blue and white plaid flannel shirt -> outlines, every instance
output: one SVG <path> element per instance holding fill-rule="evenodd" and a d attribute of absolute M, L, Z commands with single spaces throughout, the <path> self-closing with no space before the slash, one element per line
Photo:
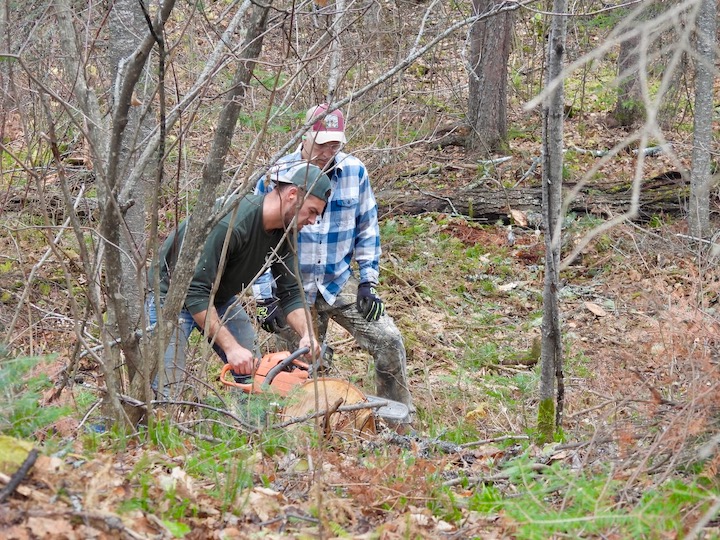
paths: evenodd
<path fill-rule="evenodd" d="M 330 305 L 334 305 L 337 296 L 351 275 L 351 262 L 354 257 L 358 265 L 360 282 L 378 283 L 379 273 L 379 260 L 381 253 L 377 205 L 364 164 L 354 156 L 341 152 L 335 158 L 336 165 L 330 173 L 332 192 L 325 211 L 314 224 L 304 226 L 298 234 L 299 253 L 298 258 L 300 270 L 308 303 L 313 306 L 319 292 Z M 300 150 L 282 157 L 265 177 L 259 180 L 255 193 L 268 193 L 276 185 L 273 179 L 283 175 L 290 169 L 303 162 Z M 256 281 L 253 291 L 256 300 L 272 298 L 272 276 L 269 271 Z"/>

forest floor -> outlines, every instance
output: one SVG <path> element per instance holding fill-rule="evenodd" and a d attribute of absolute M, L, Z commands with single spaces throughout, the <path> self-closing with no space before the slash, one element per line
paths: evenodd
<path fill-rule="evenodd" d="M 7 539 L 44 538 L 465 538 L 552 537 L 556 529 L 541 526 L 529 511 L 525 519 L 507 509 L 477 500 L 491 485 L 501 499 L 520 496 L 537 467 L 559 464 L 579 473 L 595 474 L 621 483 L 615 504 L 632 509 L 647 489 L 684 476 L 683 465 L 697 461 L 698 448 L 708 432 L 717 431 L 719 338 L 717 264 L 711 249 L 691 242 L 682 216 L 660 216 L 652 223 L 625 223 L 595 237 L 564 272 L 561 309 L 565 348 L 565 404 L 561 439 L 542 448 L 533 444 L 540 367 L 532 350 L 540 335 L 544 241 L 534 230 L 515 227 L 515 245 L 508 245 L 506 225 L 480 225 L 461 217 L 435 214 L 392 218 L 383 222 L 382 296 L 406 338 L 411 386 L 418 411 L 414 432 L 403 437 L 383 428 L 372 438 L 318 442 L 311 434 L 255 434 L 240 445 L 216 445 L 186 432 L 197 411 L 169 411 L 184 430 L 131 438 L 93 431 L 88 405 L 79 403 L 79 386 L 66 388 L 53 404 L 66 404 L 74 411 L 28 436 L 42 454 L 17 490 L 0 507 L 0 534 Z M 428 163 L 472 163 L 460 148 L 433 149 L 419 146 L 410 150 L 402 164 L 371 170 L 375 189 L 396 185 L 400 172 Z M 50 363 L 40 365 L 57 385 L 73 347 L 72 331 L 60 320 L 34 333 L 34 350 L 58 353 Z M 367 358 L 337 326 L 330 333 L 336 356 L 335 375 L 372 390 Z M 539 152 L 537 144 L 519 141 L 511 147 L 512 161 L 498 179 L 515 183 Z M 440 190 L 437 177 L 416 177 L 417 188 L 447 195 L 475 180 L 478 172 L 461 166 Z M 583 139 L 568 120 L 568 140 L 594 140 L 595 148 L 607 149 L 625 135 L 596 120 L 591 138 L 586 117 Z M 680 538 L 707 514 L 695 507 L 679 523 L 658 528 L 653 538 Z M 592 216 L 572 216 L 566 221 L 566 245 L 574 244 L 603 220 Z M 606 167 L 605 176 L 627 180 L 635 174 L 633 157 L 615 159 Z M 647 177 L 677 168 L 677 162 L 663 156 L 648 160 Z M 527 478 L 518 480 L 502 466 L 523 456 L 528 460 Z M 720 467 L 720 457 L 715 450 L 700 468 L 711 478 Z M 626 529 L 612 523 L 601 528 L 596 537 L 622 538 Z M 563 485 L 547 492 L 546 507 L 562 508 Z M 24 276 L 45 250 L 38 244 L 25 258 Z M 708 538 L 720 534 L 717 520 L 710 516 L 703 525 Z M 55 287 L 46 296 L 44 305 L 52 306 Z M 88 363 L 84 377 L 90 381 L 94 366 Z M 4 224 L 14 228 L 12 216 L 3 216 Z M 677 149 L 688 141 L 673 141 Z"/>

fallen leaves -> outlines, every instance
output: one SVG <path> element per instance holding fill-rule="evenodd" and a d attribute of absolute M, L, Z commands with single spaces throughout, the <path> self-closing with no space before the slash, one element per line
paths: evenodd
<path fill-rule="evenodd" d="M 585 308 L 591 312 L 598 317 L 606 317 L 608 314 L 601 306 L 595 303 L 591 302 L 585 302 L 584 304 Z"/>
<path fill-rule="evenodd" d="M 488 408 L 488 403 L 479 403 L 473 410 L 469 411 L 465 414 L 465 420 L 471 421 L 485 418 L 487 416 Z"/>
<path fill-rule="evenodd" d="M 35 538 L 77 538 L 69 521 L 62 519 L 54 519 L 42 517 L 30 517 L 27 522 L 27 528 Z"/>
<path fill-rule="evenodd" d="M 271 489 L 261 487 L 257 487 L 240 496 L 239 500 L 247 502 L 244 508 L 246 514 L 254 514 L 263 522 L 267 521 L 281 512 L 282 508 L 287 502 L 282 494 Z"/>

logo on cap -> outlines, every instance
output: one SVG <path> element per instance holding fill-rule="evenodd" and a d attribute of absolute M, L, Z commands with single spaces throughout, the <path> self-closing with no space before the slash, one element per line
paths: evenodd
<path fill-rule="evenodd" d="M 324 118 L 323 122 L 325 129 L 334 130 L 339 129 L 340 125 L 339 119 L 337 115 L 333 114 L 329 114 Z"/>

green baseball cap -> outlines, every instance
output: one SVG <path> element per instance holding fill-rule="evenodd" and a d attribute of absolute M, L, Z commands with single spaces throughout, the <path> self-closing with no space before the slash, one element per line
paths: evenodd
<path fill-rule="evenodd" d="M 330 180 L 327 175 L 322 172 L 320 168 L 312 164 L 303 164 L 292 169 L 283 175 L 278 177 L 277 181 L 283 183 L 288 183 L 293 184 L 327 203 L 331 193 L 331 187 Z"/>

